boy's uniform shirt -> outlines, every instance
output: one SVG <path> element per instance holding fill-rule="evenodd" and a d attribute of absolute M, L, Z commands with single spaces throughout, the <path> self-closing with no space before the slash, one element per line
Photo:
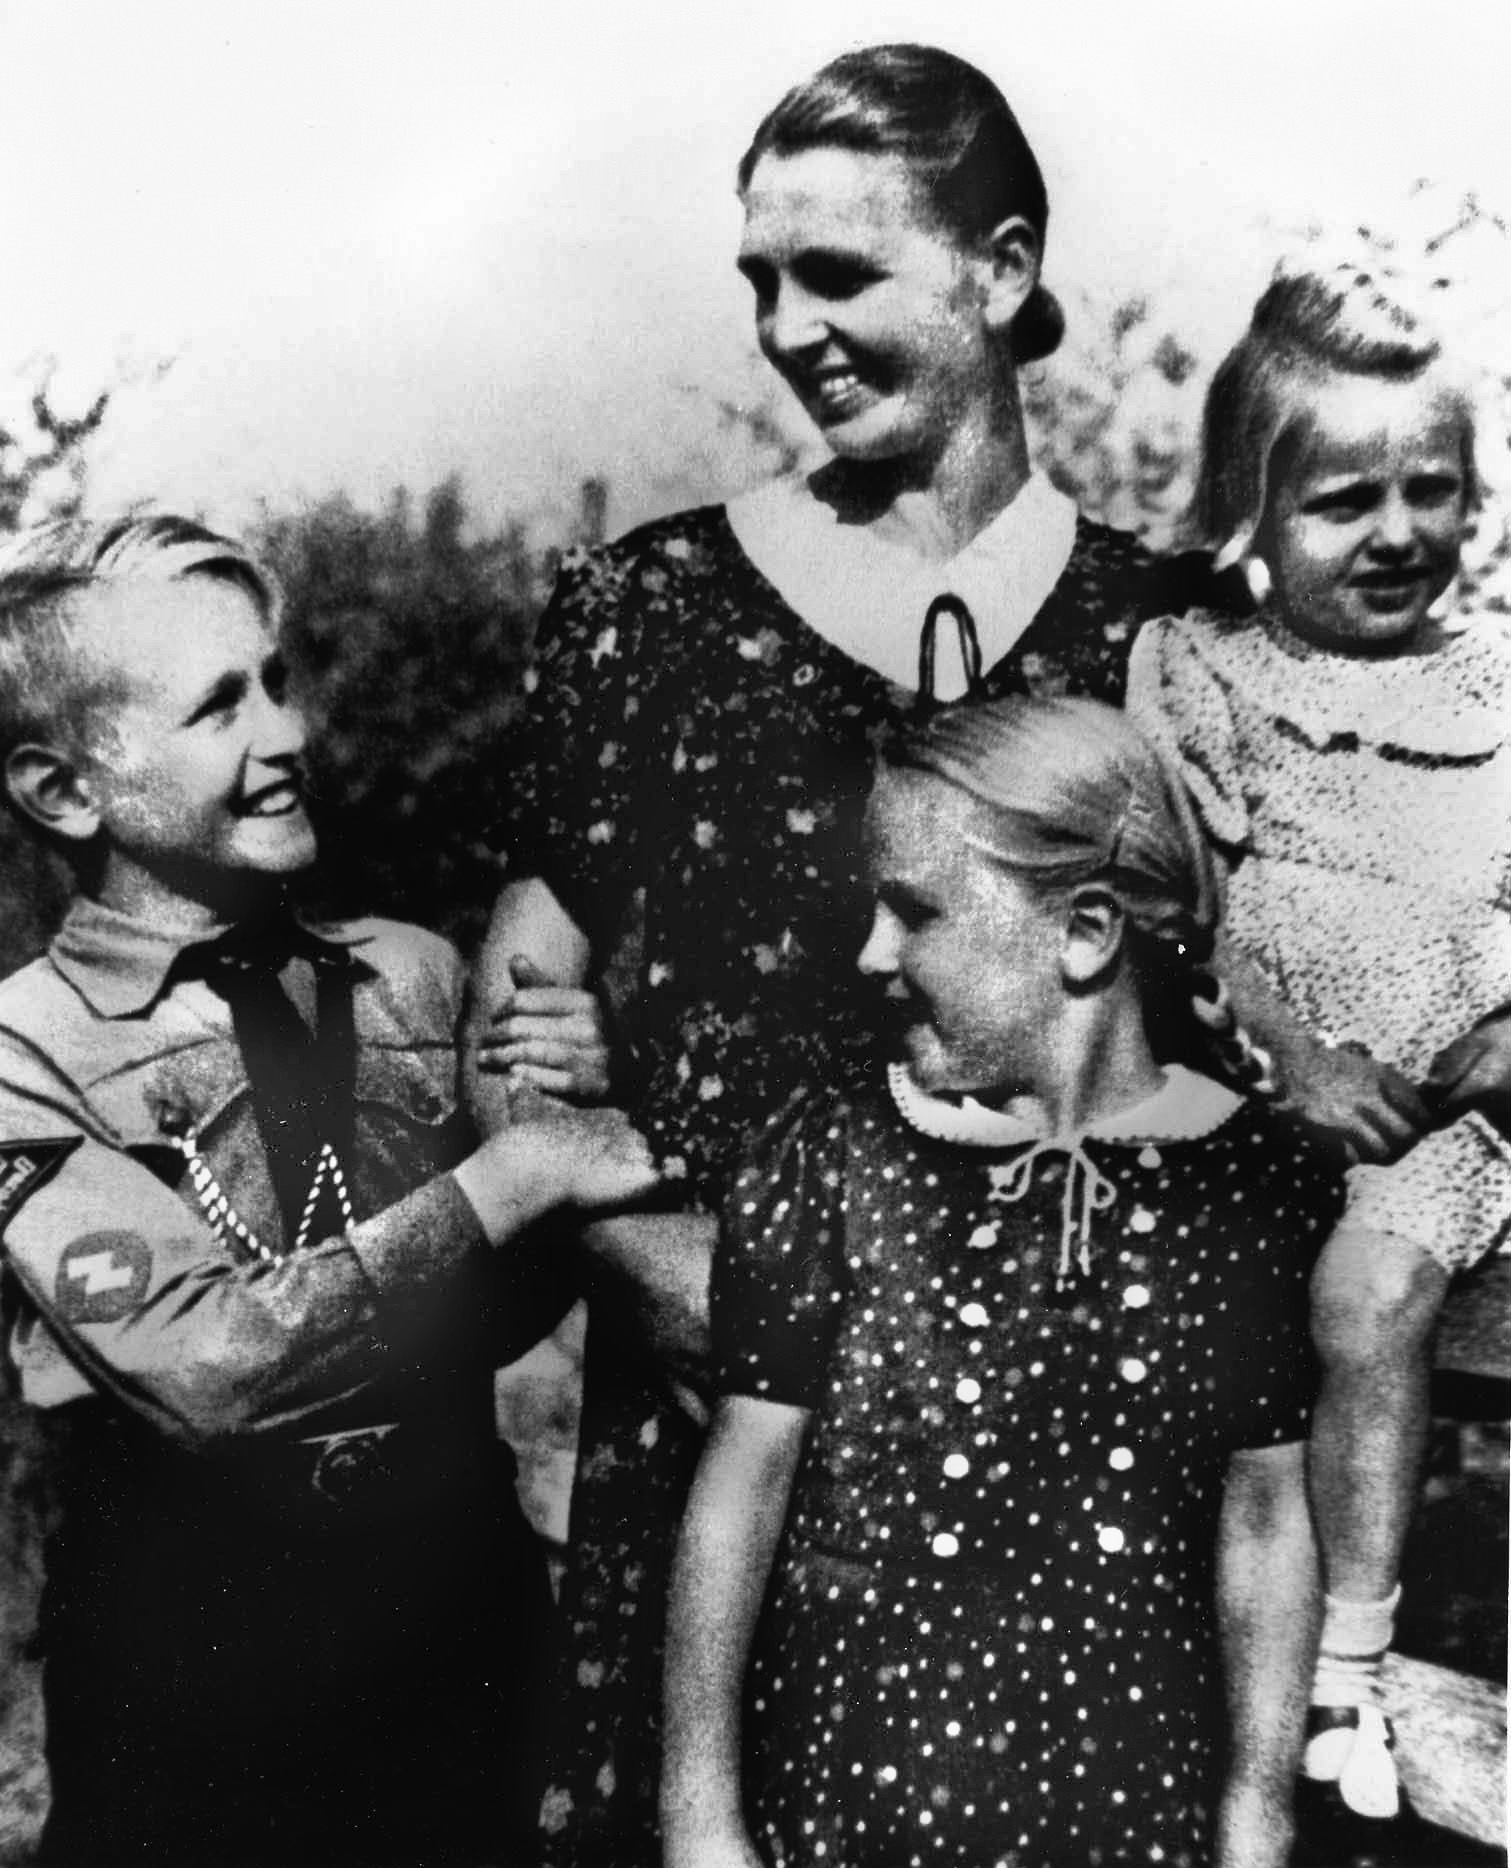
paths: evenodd
<path fill-rule="evenodd" d="M 314 960 L 290 960 L 281 977 L 297 988 L 297 969 L 349 968 L 356 1042 L 354 1138 L 343 1168 L 356 1223 L 270 1265 L 231 1235 L 218 1238 L 178 1141 L 189 1133 L 236 1217 L 276 1255 L 289 1249 L 227 1000 L 192 969 L 192 945 L 90 901 L 77 902 L 46 956 L 0 984 L 0 1258 L 11 1282 L 10 1353 L 26 1399 L 46 1409 L 103 1393 L 176 1440 L 213 1444 L 233 1435 L 307 1438 L 382 1421 L 409 1399 L 407 1369 L 425 1361 L 432 1391 L 437 1357 L 452 1368 L 493 1368 L 540 1334 L 521 1316 L 506 1336 L 508 1293 L 470 1205 L 447 1173 L 474 1140 L 459 1103 L 456 1035 L 462 1008 L 462 962 L 448 943 L 417 928 L 376 921 L 308 928 Z"/>
<path fill-rule="evenodd" d="M 0 1318 L 24 1395 L 57 1421 L 59 1515 L 47 1549 L 40 1633 L 52 1801 L 38 1859 L 52 1868 L 267 1868 L 465 1868 L 482 1859 L 530 1859 L 538 1792 L 533 1752 L 552 1634 L 546 1562 L 512 1491 L 513 1459 L 495 1435 L 491 1372 L 545 1332 L 561 1305 L 529 1238 L 493 1250 L 449 1169 L 475 1142 L 458 1096 L 462 966 L 448 944 L 418 929 L 374 921 L 300 931 L 260 1024 L 207 981 L 206 955 L 131 918 L 80 901 L 45 957 L 0 985 Z M 268 1164 L 266 1058 L 256 1107 L 235 1023 L 259 1054 L 282 1021 L 295 1080 L 322 1054 L 288 1022 L 296 1006 L 341 1007 L 350 982 L 352 1099 L 310 1093 L 297 1147 L 318 1150 L 322 1121 L 338 1126 L 347 1205 L 290 1252 L 303 1215 L 297 1176 L 280 1199 Z M 283 1262 L 265 1262 L 216 1204 L 223 1196 L 244 1228 Z"/>

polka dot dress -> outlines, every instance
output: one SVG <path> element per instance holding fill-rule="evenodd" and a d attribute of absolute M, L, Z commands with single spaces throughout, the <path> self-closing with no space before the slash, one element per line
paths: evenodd
<path fill-rule="evenodd" d="M 800 1087 L 846 1081 L 869 1061 L 877 1008 L 855 965 L 873 908 L 862 872 L 862 820 L 878 740 L 906 718 L 913 698 L 851 658 L 796 613 L 744 553 L 721 507 L 661 519 L 613 544 L 569 557 L 539 630 L 526 712 L 500 744 L 498 841 L 514 874 L 541 875 L 607 962 L 606 983 L 627 1073 L 619 1093 L 672 1175 L 678 1203 L 714 1207 L 747 1143 Z M 661 1859 L 655 1827 L 664 1608 L 677 1527 L 702 1440 L 633 1347 L 619 1344 L 611 1306 L 590 1322 L 569 1565 L 561 1596 L 569 1660 L 554 1702 L 560 1719 L 542 1820 L 549 1862 L 651 1868 Z M 988 677 L 992 693 L 1083 694 L 1120 704 L 1128 651 L 1141 616 L 1172 604 L 1167 582 L 1132 538 L 1083 519 L 1065 572 L 1024 635 Z"/>
<path fill-rule="evenodd" d="M 855 965 L 873 906 L 862 872 L 861 825 L 878 739 L 906 718 L 914 699 L 828 641 L 795 613 L 744 554 L 721 507 L 662 519 L 609 546 L 569 558 L 539 630 L 526 714 L 501 748 L 498 840 L 514 872 L 542 876 L 600 953 L 614 954 L 610 985 L 622 1029 L 641 1066 L 631 1111 L 694 1197 L 716 1198 L 752 1131 L 803 1085 L 832 1083 L 841 1064 L 866 1059 L 873 1016 Z M 1158 588 L 1147 555 L 1126 535 L 1081 519 L 1069 565 L 1031 625 L 986 679 L 990 693 L 1083 694 L 1121 705 L 1127 658 L 1144 604 Z"/>
<path fill-rule="evenodd" d="M 1214 1606 L 1216 1537 L 1226 1464 L 1233 1450 L 1301 1438 L 1312 1390 L 1305 1310 L 1308 1269 L 1341 1204 L 1334 1176 L 1282 1119 L 1175 1070 L 1168 1093 L 1207 1113 L 1207 1133 L 1087 1135 L 1073 1151 L 1029 1139 L 963 1142 L 921 1134 L 887 1094 L 804 1108 L 774 1136 L 738 1182 L 714 1286 L 716 1348 L 725 1389 L 812 1408 L 812 1420 L 750 1680 L 749 1765 L 754 1833 L 774 1864 L 919 1865 L 1198 1863 L 1205 1861 L 1225 1724 Z M 1093 1191 L 1084 1271 L 1079 1248 L 1082 1187 Z"/>

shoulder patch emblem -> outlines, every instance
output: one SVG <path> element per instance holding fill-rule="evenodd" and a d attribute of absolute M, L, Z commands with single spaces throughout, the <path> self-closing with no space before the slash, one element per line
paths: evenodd
<path fill-rule="evenodd" d="M 0 1234 L 28 1196 L 47 1181 L 80 1144 L 83 1137 L 71 1136 L 22 1141 L 0 1141 Z"/>
<path fill-rule="evenodd" d="M 100 1323 L 120 1320 L 135 1311 L 149 1284 L 152 1260 L 148 1244 L 140 1234 L 114 1230 L 89 1233 L 69 1242 L 59 1258 L 54 1300 L 60 1317 L 72 1322 Z"/>

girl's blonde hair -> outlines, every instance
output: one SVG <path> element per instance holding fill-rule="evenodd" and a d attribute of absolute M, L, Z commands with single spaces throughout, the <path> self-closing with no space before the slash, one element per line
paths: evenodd
<path fill-rule="evenodd" d="M 1248 1089 L 1273 1090 L 1268 1059 L 1236 1024 L 1225 989 L 1209 968 L 1222 909 L 1218 869 L 1192 797 L 1176 768 L 1121 712 L 1088 699 L 1011 697 L 944 708 L 904 730 L 883 748 L 883 768 L 925 774 L 957 787 L 981 805 L 981 833 L 971 841 L 981 855 L 1049 890 L 1102 881 L 1118 898 L 1131 931 L 1130 954 L 1152 1037 L 1178 1053 L 1190 1049 L 1193 1023 L 1225 1072 Z"/>
<path fill-rule="evenodd" d="M 1217 368 L 1204 403 L 1199 464 L 1190 525 L 1197 540 L 1216 551 L 1219 570 L 1236 562 L 1248 551 L 1265 515 L 1277 451 L 1305 439 L 1313 398 L 1337 372 L 1392 381 L 1413 381 L 1444 358 L 1441 338 L 1398 283 L 1371 270 L 1345 265 L 1325 270 L 1281 269 L 1257 302 L 1247 331 Z M 1481 481 L 1475 465 L 1475 410 L 1467 386 L 1455 385 L 1463 399 L 1466 504 L 1478 503 Z"/>

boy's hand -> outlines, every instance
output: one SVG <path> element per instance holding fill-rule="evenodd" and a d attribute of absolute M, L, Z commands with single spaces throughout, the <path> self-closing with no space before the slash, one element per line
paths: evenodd
<path fill-rule="evenodd" d="M 1401 1158 L 1434 1124 L 1433 1114 L 1421 1092 L 1394 1066 L 1381 1062 L 1359 1047 L 1316 1044 L 1290 1049 L 1282 1070 L 1285 1106 L 1293 1110 L 1305 1124 L 1345 1151 L 1355 1163 L 1385 1164 Z"/>
<path fill-rule="evenodd" d="M 647 1142 L 622 1111 L 608 1107 L 580 1108 L 525 1089 L 514 1097 L 512 1128 L 502 1138 L 512 1142 L 511 1152 L 530 1172 L 543 1175 L 558 1202 L 594 1209 L 612 1209 L 633 1203 L 655 1188 L 661 1178 Z"/>
<path fill-rule="evenodd" d="M 1504 1136 L 1511 1140 L 1511 1011 L 1501 1011 L 1486 1018 L 1451 1043 L 1433 1060 L 1423 1091 L 1437 1122 L 1444 1126 L 1471 1111 L 1478 1111 Z"/>
<path fill-rule="evenodd" d="M 513 1083 L 579 1102 L 601 1102 L 609 1093 L 611 1059 L 600 1006 L 596 996 L 585 989 L 548 984 L 538 966 L 525 955 L 513 955 L 508 963 L 514 991 L 492 1011 L 487 1028 L 478 1041 L 477 1062 L 480 1071 L 507 1075 Z"/>
<path fill-rule="evenodd" d="M 656 1186 L 661 1179 L 648 1145 L 621 1111 L 610 1108 L 580 1108 L 529 1089 L 513 1090 L 509 1119 L 451 1171 L 454 1181 L 471 1204 L 487 1236 L 495 1245 L 510 1239 L 550 1211 L 565 1206 L 614 1209 L 633 1204 Z"/>

